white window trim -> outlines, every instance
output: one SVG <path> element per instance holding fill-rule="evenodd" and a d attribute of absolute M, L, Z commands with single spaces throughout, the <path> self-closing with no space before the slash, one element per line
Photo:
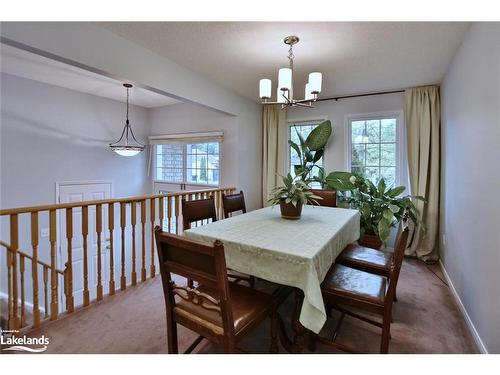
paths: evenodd
<path fill-rule="evenodd" d="M 286 154 L 285 167 L 286 173 L 289 173 L 291 168 L 290 161 L 291 158 L 290 147 L 287 141 L 291 139 L 291 134 L 292 128 L 295 124 L 304 125 L 315 124 L 319 124 L 329 119 L 327 116 L 320 116 L 318 117 L 312 118 L 298 119 L 294 119 L 286 120 L 287 130 L 286 135 L 287 133 L 286 146 Z M 326 147 L 324 153 L 322 157 L 323 161 L 323 168 L 327 171 L 327 149 Z"/>
<path fill-rule="evenodd" d="M 388 111 L 353 114 L 347 114 L 344 118 L 344 144 L 346 145 L 345 150 L 345 171 L 351 171 L 351 150 L 352 146 L 351 131 L 351 123 L 354 121 L 360 121 L 372 119 L 396 118 L 397 124 L 397 132 L 396 136 L 397 140 L 396 147 L 396 178 L 395 185 L 409 186 L 408 181 L 406 147 L 406 131 L 404 119 L 404 113 L 402 109 L 397 111 Z"/>
<path fill-rule="evenodd" d="M 154 136 L 148 136 L 151 150 L 150 163 L 152 167 L 152 174 L 153 190 L 155 191 L 155 184 L 181 185 L 181 184 L 193 186 L 208 187 L 222 187 L 223 153 L 222 147 L 224 131 L 213 131 L 211 132 L 204 132 L 160 135 Z M 160 180 L 156 179 L 156 152 L 155 148 L 157 145 L 173 143 L 181 143 L 185 145 L 191 143 L 209 143 L 211 142 L 215 142 L 219 143 L 219 184 L 204 184 L 185 181 L 180 182 Z M 186 171 L 186 150 L 184 147 L 183 154 L 183 175 Z M 183 180 L 186 179 L 184 174 Z"/>

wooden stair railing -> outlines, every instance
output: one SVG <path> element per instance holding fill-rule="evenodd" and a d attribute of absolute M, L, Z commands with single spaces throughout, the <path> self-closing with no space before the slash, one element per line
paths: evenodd
<path fill-rule="evenodd" d="M 108 295 L 113 295 L 118 290 L 114 278 L 119 276 L 119 290 L 123 291 L 130 287 L 147 280 L 148 272 L 150 278 L 156 277 L 154 227 L 159 222 L 165 231 L 179 234 L 182 229 L 182 215 L 180 203 L 182 199 L 192 200 L 214 196 L 218 214 L 222 215 L 221 194 L 231 194 L 237 189 L 230 187 L 152 195 L 15 208 L 0 210 L 0 217 L 8 217 L 10 240 L 0 239 L 0 247 L 6 249 L 8 326 L 2 329 L 19 330 L 32 327 L 37 328 L 45 319 L 56 320 L 62 314 L 74 312 L 76 308 L 88 306 L 91 302 L 91 287 L 89 283 L 89 233 L 95 233 L 97 249 L 95 300 L 102 300 L 105 294 L 103 276 L 107 272 L 102 263 L 103 257 L 102 236 L 109 233 L 109 245 L 105 246 L 109 253 L 109 283 L 106 283 Z M 81 210 L 81 244 L 83 255 L 82 280 L 78 280 L 78 284 L 83 285 L 81 306 L 75 306 L 73 291 L 75 285 L 73 268 L 74 228 L 74 210 Z M 39 222 L 40 214 L 48 214 L 49 233 L 46 253 L 42 254 L 47 261 L 40 260 L 40 229 Z M 59 249 L 63 240 L 66 246 L 67 255 L 64 270 L 57 267 Z M 95 229 L 89 226 L 89 207 L 95 207 Z M 65 222 L 65 238 L 58 237 L 58 221 Z M 27 278 L 31 278 L 31 296 L 25 295 Z M 115 248 L 116 243 L 115 230 L 119 230 L 121 243 L 119 250 Z M 140 224 L 140 254 L 135 246 L 139 230 L 135 231 Z M 20 250 L 20 242 L 31 248 L 31 252 Z M 146 251 L 147 235 L 150 235 L 150 250 Z M 130 280 L 127 276 L 127 264 L 131 267 Z M 127 241 L 127 229 L 131 234 L 131 243 Z M 140 264 L 140 278 L 138 278 L 136 267 Z M 130 259 L 127 259 L 127 249 L 131 249 Z M 146 253 L 149 253 L 149 265 L 146 264 Z M 115 208 L 120 216 L 115 221 Z M 59 287 L 61 280 L 63 288 L 60 294 Z M 39 298 L 41 289 L 43 298 Z"/>

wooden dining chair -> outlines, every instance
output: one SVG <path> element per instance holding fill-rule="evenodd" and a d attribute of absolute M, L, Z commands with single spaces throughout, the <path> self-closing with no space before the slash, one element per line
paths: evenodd
<path fill-rule="evenodd" d="M 183 226 L 183 230 L 191 229 L 192 223 L 205 220 L 210 220 L 213 222 L 217 221 L 217 217 L 215 205 L 215 201 L 213 196 L 205 199 L 200 199 L 189 201 L 182 199 L 182 208 Z"/>
<path fill-rule="evenodd" d="M 336 201 L 336 191 L 334 190 L 311 189 L 310 189 L 311 193 L 323 199 L 318 199 L 317 201 L 320 206 L 329 207 L 335 207 L 337 206 Z"/>
<path fill-rule="evenodd" d="M 347 246 L 338 256 L 335 261 L 336 263 L 370 273 L 383 276 L 389 278 L 391 266 L 395 253 L 396 252 L 375 249 L 362 246 L 356 243 L 354 243 Z M 397 301 L 396 293 L 393 300 Z"/>
<path fill-rule="evenodd" d="M 168 353 L 178 353 L 177 323 L 200 334 L 184 353 L 190 353 L 205 338 L 214 343 L 222 345 L 226 353 L 233 353 L 239 350 L 236 346 L 237 342 L 251 330 L 267 318 L 271 318 L 271 337 L 270 352 L 278 353 L 277 334 L 277 304 L 272 296 L 248 287 L 228 282 L 223 244 L 219 240 L 210 246 L 172 234 L 163 232 L 158 225 L 155 229 L 156 241 L 166 308 L 168 347 Z M 172 274 L 177 274 L 196 281 L 199 286 L 195 288 L 176 284 L 172 279 Z"/>
<path fill-rule="evenodd" d="M 222 201 L 224 216 L 224 218 L 229 218 L 233 212 L 241 211 L 242 213 L 246 213 L 246 208 L 243 190 L 238 193 L 229 195 L 222 194 Z"/>
<path fill-rule="evenodd" d="M 319 335 L 313 337 L 324 343 L 348 352 L 356 352 L 356 350 L 335 341 L 338 330 L 345 315 L 349 315 L 376 326 L 382 329 L 380 353 L 388 353 L 393 302 L 408 237 L 408 228 L 407 217 L 405 217 L 397 239 L 394 255 L 391 262 L 388 278 L 335 263 L 330 269 L 321 286 L 322 294 L 327 310 L 334 308 L 342 313 L 331 341 Z M 376 321 L 363 315 L 349 311 L 350 307 L 381 316 L 382 322 Z"/>
<path fill-rule="evenodd" d="M 191 229 L 192 223 L 205 220 L 213 222 L 217 221 L 217 218 L 215 206 L 215 201 L 213 197 L 189 201 L 182 199 L 183 230 Z M 255 278 L 233 270 L 228 270 L 228 276 L 231 281 L 236 283 L 243 282 L 247 282 L 253 289 L 255 286 Z M 188 280 L 189 285 L 193 287 L 192 280 Z"/>

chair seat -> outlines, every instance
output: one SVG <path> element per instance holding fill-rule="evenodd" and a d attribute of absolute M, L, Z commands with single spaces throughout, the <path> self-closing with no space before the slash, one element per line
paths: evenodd
<path fill-rule="evenodd" d="M 384 303 L 386 288 L 386 278 L 381 276 L 344 266 L 340 264 L 334 264 L 330 269 L 321 286 L 321 290 L 325 297 L 334 297 L 336 296 L 359 300 L 379 305 Z"/>
<path fill-rule="evenodd" d="M 275 303 L 272 296 L 248 287 L 233 283 L 229 283 L 231 299 L 230 297 L 231 306 L 234 322 L 235 334 L 237 335 L 258 319 L 267 315 Z M 223 325 L 222 318 L 219 312 L 214 310 L 210 310 L 177 297 L 176 298 L 176 310 L 184 316 L 193 315 L 201 318 L 208 323 L 208 328 L 214 328 L 215 333 L 220 334 L 223 330 Z M 208 294 L 217 299 L 218 295 L 216 291 L 210 289 L 203 286 L 195 288 L 200 292 Z M 205 304 L 210 306 L 210 302 Z M 182 314 L 183 311 L 188 314 Z"/>
<path fill-rule="evenodd" d="M 365 247 L 355 244 L 351 244 L 345 248 L 337 258 L 336 263 L 368 272 L 388 277 L 393 256 L 392 252 L 387 252 Z"/>

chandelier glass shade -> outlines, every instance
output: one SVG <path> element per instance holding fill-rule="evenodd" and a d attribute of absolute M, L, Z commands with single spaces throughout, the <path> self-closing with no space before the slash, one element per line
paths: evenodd
<path fill-rule="evenodd" d="M 144 150 L 145 145 L 140 143 L 135 137 L 131 126 L 129 120 L 129 90 L 133 85 L 126 83 L 122 85 L 127 88 L 127 100 L 126 121 L 121 135 L 118 141 L 109 144 L 110 148 L 119 155 L 124 156 L 134 156 Z"/>
<path fill-rule="evenodd" d="M 305 86 L 304 95 L 304 99 L 295 100 L 293 94 L 293 66 L 294 60 L 293 45 L 299 43 L 299 37 L 295 36 L 289 36 L 284 39 L 284 43 L 290 46 L 288 58 L 289 60 L 289 67 L 279 69 L 278 74 L 278 84 L 276 92 L 276 101 L 271 101 L 272 89 L 272 83 L 271 79 L 261 79 L 259 83 L 259 95 L 263 104 L 281 104 L 282 108 L 293 106 L 312 107 L 312 104 L 317 100 L 322 88 L 322 73 L 318 72 L 313 72 L 309 74 L 308 81 Z"/>

